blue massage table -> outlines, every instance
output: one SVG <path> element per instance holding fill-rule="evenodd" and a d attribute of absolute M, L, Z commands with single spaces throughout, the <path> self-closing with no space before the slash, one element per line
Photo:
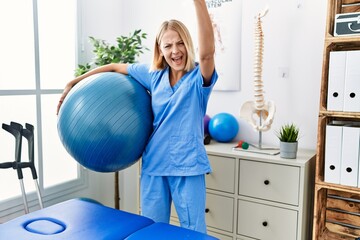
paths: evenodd
<path fill-rule="evenodd" d="M 217 240 L 214 237 L 194 231 L 163 223 L 156 223 L 150 219 L 142 216 L 107 207 L 95 202 L 84 199 L 73 199 L 30 213 L 16 218 L 0 225 L 0 240 L 55 240 L 59 239 L 74 240 L 173 240 Z"/>

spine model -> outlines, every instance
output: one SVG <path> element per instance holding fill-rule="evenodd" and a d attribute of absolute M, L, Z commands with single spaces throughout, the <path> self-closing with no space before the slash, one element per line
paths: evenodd
<path fill-rule="evenodd" d="M 262 23 L 261 19 L 267 14 L 268 10 L 267 9 L 256 16 L 255 31 L 255 51 L 253 71 L 254 75 L 254 101 L 248 101 L 243 104 L 240 111 L 240 117 L 244 119 L 257 131 L 266 131 L 270 129 L 272 124 L 275 112 L 275 106 L 273 101 L 265 101 L 263 88 L 264 86 L 263 82 L 262 75 L 264 44 L 264 36 L 262 28 Z"/>
<path fill-rule="evenodd" d="M 263 59 L 264 43 L 264 35 L 262 29 L 262 23 L 261 18 L 265 16 L 266 12 L 264 15 L 260 15 L 260 13 L 257 17 L 257 20 L 255 24 L 255 47 L 254 72 L 254 88 L 255 106 L 256 110 L 262 110 L 264 107 L 264 93 L 263 89 L 262 70 Z"/>

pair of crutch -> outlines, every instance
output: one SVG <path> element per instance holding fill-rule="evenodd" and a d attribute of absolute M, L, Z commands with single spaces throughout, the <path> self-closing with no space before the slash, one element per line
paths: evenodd
<path fill-rule="evenodd" d="M 15 160 L 12 162 L 6 162 L 0 163 L 0 169 L 12 168 L 17 171 L 17 173 L 20 184 L 24 206 L 25 213 L 29 213 L 29 209 L 23 180 L 23 174 L 22 170 L 26 168 L 30 168 L 35 185 L 37 195 L 39 202 L 40 208 L 43 208 L 43 204 L 41 195 L 37 179 L 37 175 L 35 166 L 34 161 L 34 129 L 33 125 L 26 123 L 25 128 L 20 124 L 15 122 L 11 122 L 10 125 L 2 124 L 2 128 L 13 135 L 15 138 Z M 22 162 L 21 159 L 22 153 L 21 155 L 22 149 L 22 139 L 24 136 L 27 140 L 28 144 L 28 150 L 29 162 Z"/>

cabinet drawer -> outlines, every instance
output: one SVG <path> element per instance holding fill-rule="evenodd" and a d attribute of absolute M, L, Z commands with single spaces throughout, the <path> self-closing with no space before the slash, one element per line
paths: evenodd
<path fill-rule="evenodd" d="M 220 240 L 233 240 L 233 237 L 228 236 L 221 234 L 209 231 L 208 230 L 207 234 L 214 237 L 218 238 Z"/>
<path fill-rule="evenodd" d="M 297 211 L 266 205 L 256 203 L 242 200 L 238 200 L 238 215 L 237 234 L 244 235 L 253 238 L 264 240 L 297 240 Z"/>
<path fill-rule="evenodd" d="M 206 200 L 206 220 L 207 226 L 215 228 L 229 232 L 233 232 L 234 209 L 234 199 L 232 198 L 222 196 L 214 194 L 207 193 Z"/>
<path fill-rule="evenodd" d="M 208 156 L 213 172 L 206 175 L 206 184 L 208 189 L 211 189 L 230 193 L 234 193 L 235 187 L 235 158 L 223 157 L 222 157 L 211 155 Z"/>
<path fill-rule="evenodd" d="M 245 160 L 240 160 L 239 194 L 252 197 L 294 205 L 298 206 L 299 192 L 299 186 L 300 168 L 298 167 L 267 163 Z"/>

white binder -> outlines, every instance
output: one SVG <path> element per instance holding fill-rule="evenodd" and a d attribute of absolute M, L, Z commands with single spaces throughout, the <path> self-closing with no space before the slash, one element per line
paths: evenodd
<path fill-rule="evenodd" d="M 340 184 L 340 169 L 341 165 L 342 147 L 342 130 L 343 130 L 342 126 L 332 125 L 326 125 L 325 152 L 325 164 L 324 181 L 329 183 Z"/>
<path fill-rule="evenodd" d="M 349 51 L 347 52 L 346 63 L 345 85 L 344 94 L 344 107 L 343 111 L 356 112 L 360 112 L 360 51 Z"/>
<path fill-rule="evenodd" d="M 340 180 L 340 184 L 344 185 L 357 187 L 358 183 L 359 159 L 359 148 L 360 128 L 356 127 L 352 127 L 344 126 L 343 129 L 342 148 L 341 167 Z"/>
<path fill-rule="evenodd" d="M 343 111 L 344 99 L 345 74 L 346 70 L 346 61 L 347 51 L 336 51 L 334 52 L 330 52 L 329 64 L 328 79 L 328 83 L 327 106 L 327 110 L 332 111 Z"/>

